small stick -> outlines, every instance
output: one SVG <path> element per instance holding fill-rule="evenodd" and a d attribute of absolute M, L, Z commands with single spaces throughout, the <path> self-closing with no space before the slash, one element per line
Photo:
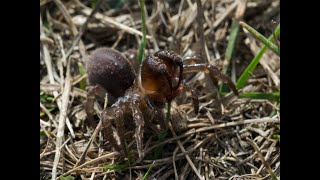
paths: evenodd
<path fill-rule="evenodd" d="M 188 154 L 185 154 L 185 156 L 188 162 L 193 170 L 200 180 L 204 180 L 202 176 L 200 174 L 196 168 L 194 164 L 190 158 Z M 185 153 L 186 153 L 186 151 L 183 146 L 180 140 L 177 140 L 178 145 L 182 152 Z M 174 137 L 178 137 L 177 136 L 173 129 L 171 125 L 169 126 L 172 133 Z"/>
<path fill-rule="evenodd" d="M 56 147 L 56 152 L 53 165 L 52 172 L 52 180 L 55 180 L 56 178 L 56 174 L 57 168 L 61 153 L 60 149 L 61 147 L 64 135 L 64 131 L 65 127 L 67 114 L 69 102 L 69 96 L 71 89 L 70 67 L 70 61 L 68 61 L 67 64 L 67 68 L 65 84 L 64 89 L 62 96 L 62 102 L 60 114 L 59 119 L 58 130 L 57 134 Z"/>
<path fill-rule="evenodd" d="M 66 57 L 68 57 L 71 53 L 74 47 L 80 40 L 87 27 L 88 24 L 97 12 L 99 9 L 101 5 L 103 0 L 98 0 L 98 1 L 94 9 L 86 20 L 85 23 L 81 26 L 79 31 L 74 39 L 72 44 L 68 50 L 66 54 Z"/>
<path fill-rule="evenodd" d="M 106 154 L 97 158 L 91 160 L 81 165 L 76 167 L 61 175 L 61 176 L 65 176 L 78 170 L 88 165 L 93 164 L 102 160 L 113 157 L 117 155 L 119 155 L 119 153 L 117 152 L 111 152 L 113 153 Z M 59 180 L 59 176 L 58 178 L 55 179 L 58 180 Z"/>

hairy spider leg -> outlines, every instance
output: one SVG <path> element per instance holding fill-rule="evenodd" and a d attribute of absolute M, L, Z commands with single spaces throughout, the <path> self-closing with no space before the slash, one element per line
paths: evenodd
<path fill-rule="evenodd" d="M 198 114 L 199 110 L 199 100 L 197 95 L 195 91 L 189 86 L 184 82 L 186 81 L 182 81 L 182 84 L 184 88 L 184 91 L 189 92 L 191 94 L 192 102 L 194 109 L 195 114 Z"/>
<path fill-rule="evenodd" d="M 161 129 L 163 129 L 167 130 L 168 127 L 166 121 L 165 123 L 165 118 L 164 114 L 162 110 L 163 106 L 163 104 L 156 106 L 156 105 L 153 101 L 152 102 L 148 96 L 145 96 L 144 98 L 144 102 L 145 100 L 147 106 L 150 110 L 151 111 L 150 116 L 150 121 L 146 121 L 147 124 L 148 122 L 148 127 L 149 126 L 155 131 L 159 133 L 159 131 L 155 128 L 154 128 L 152 123 L 149 123 L 150 122 L 156 117 L 159 121 L 159 122 Z M 161 107 L 158 107 L 159 106 Z"/>
<path fill-rule="evenodd" d="M 107 111 L 110 115 L 114 114 L 116 127 L 117 129 L 117 133 L 119 137 L 121 146 L 118 144 L 113 135 L 113 132 L 111 126 L 111 121 L 107 117 L 105 113 L 103 120 L 103 124 L 105 131 L 105 138 L 111 142 L 115 147 L 117 150 L 126 155 L 128 155 L 125 140 L 125 131 L 124 118 L 123 113 L 124 115 L 124 111 L 131 107 L 133 119 L 136 125 L 135 136 L 139 157 L 140 158 L 144 156 L 143 149 L 143 143 L 144 123 L 144 119 L 141 111 L 139 108 L 140 103 L 140 99 L 139 95 L 135 94 L 131 94 L 123 97 L 118 98 L 118 99 Z M 122 148 L 119 147 L 122 146 Z"/>
<path fill-rule="evenodd" d="M 118 144 L 113 135 L 113 133 L 111 119 L 108 119 L 107 115 L 105 110 L 101 112 L 101 116 L 102 126 L 104 134 L 104 136 L 105 140 L 110 142 L 115 149 L 121 153 L 124 154 L 127 152 Z"/>
<path fill-rule="evenodd" d="M 103 98 L 104 96 L 105 98 L 106 92 L 100 85 L 94 85 L 96 86 L 91 86 L 88 88 L 87 101 L 86 99 L 85 109 L 88 119 L 89 123 L 91 127 L 94 127 L 94 122 L 93 117 L 95 112 L 94 109 L 94 103 L 97 95 L 98 96 Z"/>
<path fill-rule="evenodd" d="M 228 85 L 233 92 L 236 96 L 240 96 L 239 95 L 237 88 L 236 89 L 235 85 L 229 77 L 223 74 L 214 66 L 210 64 L 193 64 L 191 65 L 184 65 L 184 73 L 192 73 L 201 71 L 209 74 L 212 79 L 219 79 L 221 80 Z"/>

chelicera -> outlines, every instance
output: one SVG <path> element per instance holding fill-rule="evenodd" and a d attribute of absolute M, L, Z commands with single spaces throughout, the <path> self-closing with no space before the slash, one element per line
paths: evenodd
<path fill-rule="evenodd" d="M 135 137 L 139 158 L 144 157 L 143 145 L 144 126 L 154 119 L 158 120 L 160 127 L 166 129 L 167 125 L 163 110 L 166 102 L 170 102 L 181 93 L 184 91 L 191 93 L 195 113 L 198 114 L 199 102 L 196 93 L 189 87 L 185 83 L 183 79 L 183 74 L 203 71 L 210 74 L 210 77 L 220 79 L 228 85 L 234 94 L 238 95 L 238 91 L 230 78 L 224 75 L 214 66 L 210 64 L 198 64 L 184 65 L 182 59 L 178 54 L 171 51 L 163 50 L 157 52 L 152 56 L 147 56 L 137 71 L 133 67 L 132 63 L 124 56 L 119 52 L 115 50 L 107 48 L 99 48 L 92 53 L 87 62 L 87 72 L 90 85 L 88 92 L 87 102 L 85 108 L 89 121 L 92 122 L 94 113 L 94 101 L 96 96 L 104 96 L 106 92 L 117 99 L 113 105 L 102 111 L 101 118 L 105 139 L 109 141 L 117 150 L 126 155 L 125 144 L 125 126 L 124 115 L 129 112 L 132 114 L 132 118 L 135 124 Z M 116 140 L 113 133 L 112 124 L 110 117 L 114 117 L 119 141 Z"/>

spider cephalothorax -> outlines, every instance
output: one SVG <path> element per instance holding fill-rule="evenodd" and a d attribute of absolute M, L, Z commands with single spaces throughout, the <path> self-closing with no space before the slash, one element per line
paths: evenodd
<path fill-rule="evenodd" d="M 201 64 L 183 65 L 180 55 L 171 51 L 162 50 L 157 52 L 153 55 L 146 58 L 136 73 L 130 61 L 119 52 L 108 48 L 101 48 L 94 51 L 87 62 L 87 69 L 88 77 L 91 87 L 88 92 L 88 96 L 87 100 L 86 109 L 89 121 L 92 122 L 94 112 L 93 108 L 94 100 L 96 95 L 103 96 L 107 92 L 118 100 L 115 103 L 101 113 L 101 119 L 104 130 L 105 138 L 119 151 L 125 153 L 125 137 L 124 139 L 125 130 L 124 113 L 130 111 L 136 126 L 135 135 L 138 153 L 140 158 L 144 156 L 143 149 L 143 141 L 144 127 L 145 123 L 150 124 L 146 119 L 151 120 L 156 117 L 162 129 L 167 127 L 163 112 L 163 108 L 166 103 L 171 101 L 183 91 L 191 92 L 195 113 L 198 113 L 199 105 L 198 99 L 196 93 L 184 83 L 183 76 L 184 73 L 200 72 L 201 71 L 209 73 L 211 78 L 218 78 L 226 82 L 233 92 L 238 96 L 238 92 L 230 78 L 220 73 L 220 71 L 211 64 Z M 111 121 L 108 117 L 114 117 L 120 143 L 114 138 Z"/>

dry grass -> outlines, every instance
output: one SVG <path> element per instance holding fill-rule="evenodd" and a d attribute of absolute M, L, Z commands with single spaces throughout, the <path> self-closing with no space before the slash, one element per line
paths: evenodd
<path fill-rule="evenodd" d="M 189 95 L 183 94 L 176 98 L 173 104 L 173 119 L 187 121 L 187 131 L 176 132 L 173 128 L 163 142 L 157 142 L 158 136 L 146 129 L 144 145 L 147 155 L 141 162 L 116 170 L 104 170 L 106 165 L 118 165 L 127 161 L 119 162 L 119 154 L 102 137 L 100 122 L 96 129 L 89 128 L 85 122 L 86 116 L 83 105 L 86 99 L 86 91 L 82 87 L 87 75 L 81 73 L 80 69 L 85 66 L 87 56 L 95 49 L 102 46 L 111 47 L 120 51 L 130 59 L 137 63 L 136 57 L 142 34 L 141 30 L 140 9 L 138 1 L 126 1 L 122 7 L 111 7 L 111 0 L 96 1 L 99 7 L 97 13 L 91 9 L 91 0 L 77 0 L 69 1 L 54 0 L 50 1 L 41 1 L 40 36 L 40 87 L 42 99 L 40 103 L 40 160 L 41 170 L 40 179 L 58 179 L 61 175 L 66 176 L 70 175 L 79 179 L 136 179 L 144 176 L 152 164 L 148 179 L 272 179 L 272 176 L 280 177 L 280 139 L 274 138 L 274 134 L 280 134 L 280 120 L 279 103 L 263 99 L 255 99 L 235 98 L 231 93 L 225 97 L 213 98 L 216 90 L 204 74 L 200 73 L 186 78 L 189 85 L 196 90 L 200 100 L 200 114 L 194 115 Z M 230 0 L 202 0 L 203 9 L 196 5 L 201 1 L 184 0 L 180 1 L 146 1 L 147 23 L 147 47 L 144 54 L 149 55 L 160 49 L 169 49 L 179 53 L 183 56 L 196 55 L 221 68 L 230 66 L 230 76 L 235 81 L 261 48 L 261 43 L 240 28 L 231 63 L 226 60 L 225 56 L 232 19 L 242 19 L 268 37 L 273 29 L 272 20 L 279 21 L 279 0 L 258 1 Z M 269 49 L 241 92 L 273 92 L 280 84 L 280 58 Z M 162 154 L 158 157 L 153 156 L 155 150 L 162 146 Z M 131 149 L 134 156 L 137 152 L 132 138 Z M 132 131 L 128 133 L 129 137 L 133 135 Z M 197 15 L 198 10 L 202 16 Z M 199 27 L 199 22 L 204 25 Z"/>

